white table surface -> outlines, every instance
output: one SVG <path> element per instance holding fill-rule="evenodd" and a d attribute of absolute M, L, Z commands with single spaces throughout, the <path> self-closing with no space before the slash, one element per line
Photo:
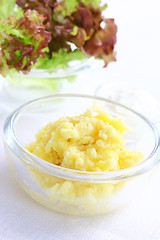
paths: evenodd
<path fill-rule="evenodd" d="M 3 124 L 8 113 L 0 108 L 0 240 L 23 240 L 27 239 L 36 240 L 51 240 L 98 240 L 160 240 L 160 166 L 157 170 L 147 190 L 142 196 L 126 206 L 107 215 L 89 218 L 68 216 L 55 213 L 39 205 L 31 199 L 28 196 L 17 184 L 14 179 L 7 164 L 2 141 L 2 132 Z M 159 47 L 160 39 L 160 15 L 159 11 L 160 7 L 158 1 L 152 1 L 108 0 L 109 7 L 108 10 L 108 16 L 115 17 L 118 25 L 117 62 L 111 64 L 108 68 L 101 71 L 101 75 L 108 84 L 116 82 L 126 82 L 140 86 L 150 93 L 157 101 L 160 101 L 160 45 Z"/>

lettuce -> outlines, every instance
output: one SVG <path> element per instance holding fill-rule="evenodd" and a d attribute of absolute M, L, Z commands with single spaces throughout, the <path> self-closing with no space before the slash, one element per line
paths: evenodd
<path fill-rule="evenodd" d="M 41 55 L 45 56 L 42 50 L 48 46 L 48 43 L 51 39 L 50 33 L 46 31 L 43 24 L 44 20 L 44 17 L 40 15 L 35 11 L 28 10 L 24 15 L 24 16 L 19 19 L 13 16 L 10 16 L 6 19 L 1 19 L 0 24 L 0 46 L 1 44 L 0 57 L 1 69 L 3 69 L 1 73 L 5 76 L 8 72 L 8 70 L 14 68 L 19 71 L 20 70 L 25 73 L 29 71 L 32 66 Z"/>
<path fill-rule="evenodd" d="M 0 12 L 0 19 L 3 19 L 8 17 L 9 15 L 16 16 L 17 19 L 18 17 L 18 19 L 23 16 L 24 12 L 23 9 L 16 5 L 15 6 L 16 0 L 9 0 L 11 1 L 5 0 L 0 0 L 0 7 L 1 5 Z"/>
<path fill-rule="evenodd" d="M 4 0 L 0 0 L 1 5 L 0 34 L 0 74 L 7 75 L 11 69 L 28 73 L 31 68 L 43 68 L 47 69 L 63 67 L 67 67 L 69 62 L 73 60 L 94 56 L 96 58 L 104 60 L 104 66 L 106 67 L 110 61 L 115 61 L 115 55 L 114 48 L 116 41 L 117 27 L 113 19 L 105 19 L 102 14 L 106 4 L 102 6 L 101 4 L 101 0 L 21 0 L 14 0 L 8 1 Z M 70 44 L 72 43 L 77 50 L 73 51 Z"/>
<path fill-rule="evenodd" d="M 11 1 L 5 0 L 0 0 L 0 7 L 1 5 L 0 10 L 0 19 L 6 18 L 10 15 L 12 14 L 12 16 L 14 12 L 14 8 L 15 6 L 16 0 L 9 0 Z"/>
<path fill-rule="evenodd" d="M 86 6 L 85 4 L 81 3 L 76 7 L 76 11 L 72 13 L 70 17 L 65 18 L 61 24 L 54 26 L 54 30 L 58 36 L 61 36 L 68 41 L 73 43 L 79 48 L 88 56 L 93 56 L 96 58 L 104 60 L 104 66 L 106 67 L 109 62 L 117 60 L 115 57 L 114 46 L 116 42 L 117 27 L 113 19 L 104 19 L 99 8 L 96 9 L 91 5 Z M 103 22 L 104 28 L 101 27 Z M 58 17 L 57 15 L 57 19 L 59 19 Z"/>
<path fill-rule="evenodd" d="M 76 12 L 76 7 L 81 3 L 82 3 L 87 6 L 87 5 L 92 4 L 92 6 L 96 9 L 101 8 L 100 3 L 101 5 L 101 1 L 99 0 L 73 0 L 75 1 L 71 0 L 73 1 L 69 0 L 65 0 L 63 1 L 58 5 L 57 5 L 62 12 L 63 10 L 63 16 L 69 16 L 74 12 Z"/>
<path fill-rule="evenodd" d="M 53 54 L 52 58 L 49 58 L 49 56 L 46 56 L 44 59 L 43 56 L 42 56 L 38 58 L 36 64 L 35 63 L 34 68 L 41 69 L 48 69 L 48 71 L 54 71 L 54 69 L 63 68 L 65 68 L 69 66 L 69 62 L 77 60 L 82 60 L 88 58 L 84 53 L 77 49 L 71 52 L 66 51 L 68 50 L 64 50 L 60 49 L 58 53 L 53 53 Z"/>
<path fill-rule="evenodd" d="M 83 47 L 84 52 L 89 56 L 94 56 L 94 57 L 99 59 L 103 59 L 105 64 L 105 68 L 107 66 L 109 62 L 117 60 L 116 59 L 115 54 L 113 50 L 114 50 L 114 46 L 116 42 L 116 36 L 117 28 L 115 24 L 113 19 L 108 19 L 103 22 L 105 22 L 105 26 L 104 29 L 100 29 L 94 33 L 94 35 L 87 41 L 85 43 Z"/>

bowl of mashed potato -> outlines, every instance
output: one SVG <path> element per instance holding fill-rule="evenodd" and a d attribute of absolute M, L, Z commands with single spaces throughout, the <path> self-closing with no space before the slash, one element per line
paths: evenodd
<path fill-rule="evenodd" d="M 25 191 L 35 200 L 41 204 L 57 212 L 66 214 L 87 216 L 106 213 L 127 203 L 142 192 L 153 173 L 152 169 L 156 166 L 159 161 L 160 148 L 159 135 L 156 127 L 147 119 L 138 113 L 122 105 L 103 98 L 83 95 L 67 94 L 63 94 L 42 98 L 29 102 L 13 112 L 7 119 L 4 125 L 4 142 L 7 158 L 10 166 L 16 178 Z"/>

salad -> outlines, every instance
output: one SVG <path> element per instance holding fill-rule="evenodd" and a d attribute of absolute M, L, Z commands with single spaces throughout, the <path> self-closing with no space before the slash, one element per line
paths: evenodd
<path fill-rule="evenodd" d="M 116 40 L 117 27 L 113 19 L 107 19 L 102 15 L 107 6 L 108 5 L 102 5 L 100 0 L 16 0 L 12 0 L 8 1 L 4 0 L 0 0 L 1 9 L 0 10 L 0 74 L 5 77 L 13 71 L 28 73 L 32 68 L 47 69 L 52 68 L 67 67 L 69 61 L 75 60 L 79 60 L 93 56 L 98 59 L 103 59 L 105 68 L 109 62 L 116 60 L 115 56 L 114 47 Z"/>

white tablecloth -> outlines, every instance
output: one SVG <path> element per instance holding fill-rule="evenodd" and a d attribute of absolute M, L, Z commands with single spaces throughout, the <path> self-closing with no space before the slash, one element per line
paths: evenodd
<path fill-rule="evenodd" d="M 28 196 L 17 184 L 14 179 L 7 164 L 2 142 L 2 129 L 4 121 L 8 113 L 0 109 L 0 240 L 41 240 L 45 239 L 62 240 L 128 240 L 160 240 L 160 166 L 151 182 L 147 190 L 141 197 L 124 207 L 104 216 L 94 217 L 79 217 L 67 216 L 55 213 L 39 205 L 31 199 Z M 108 84 L 121 81 L 125 82 L 134 83 L 142 87 L 156 98 L 157 101 L 160 101 L 159 91 L 160 93 L 160 62 L 159 58 L 160 54 L 160 49 L 159 45 L 160 41 L 159 25 L 160 21 L 158 0 L 146 1 L 113 0 L 109 2 L 108 16 L 115 17 L 118 25 L 117 62 L 111 64 L 107 69 L 103 70 L 100 74 Z"/>

